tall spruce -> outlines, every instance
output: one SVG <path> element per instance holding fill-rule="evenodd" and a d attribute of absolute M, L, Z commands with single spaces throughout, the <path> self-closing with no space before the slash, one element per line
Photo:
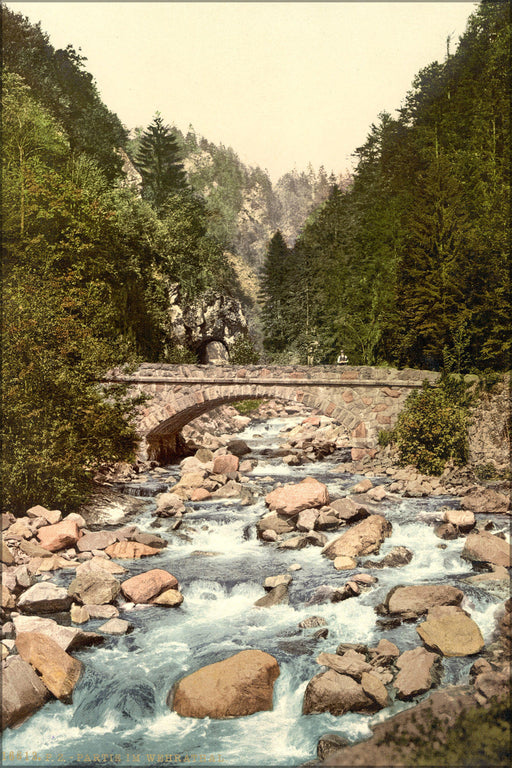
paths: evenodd
<path fill-rule="evenodd" d="M 143 182 L 143 196 L 160 212 L 169 196 L 174 193 L 183 191 L 187 189 L 186 175 L 181 160 L 181 155 L 178 143 L 170 127 L 165 125 L 161 117 L 157 115 L 141 136 L 138 152 L 136 158 L 136 165 L 141 174 Z"/>

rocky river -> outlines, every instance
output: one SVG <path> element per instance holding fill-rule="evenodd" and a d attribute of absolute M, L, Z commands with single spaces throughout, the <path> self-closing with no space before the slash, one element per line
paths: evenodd
<path fill-rule="evenodd" d="M 372 727 L 412 707 L 435 690 L 481 680 L 472 689 L 480 706 L 491 696 L 481 675 L 505 686 L 507 654 L 496 640 L 509 592 L 510 545 L 503 496 L 493 491 L 493 505 L 478 509 L 462 502 L 486 492 L 468 487 L 461 497 L 437 480 L 412 476 L 375 459 L 355 463 L 332 431 L 323 440 L 317 440 L 328 420 L 280 411 L 280 417 L 249 423 L 233 442 L 226 438 L 173 467 L 148 466 L 113 483 L 128 502 L 103 506 L 101 522 L 69 515 L 63 521 L 45 518 L 41 508 L 20 521 L 6 520 L 3 556 L 4 592 L 3 664 L 7 695 L 3 765 L 23 765 L 34 760 L 53 765 L 81 766 L 108 763 L 132 765 L 220 762 L 227 766 L 297 766 L 372 736 Z M 22 709 L 16 690 L 28 660 L 47 686 L 34 706 Z M 42 635 L 78 664 L 45 678 L 44 654 L 36 644 Z M 75 525 L 76 539 L 58 541 L 56 527 Z M 58 591 L 62 604 L 36 594 L 41 585 Z M 196 683 L 192 673 L 208 668 Z M 233 668 L 216 664 L 232 659 Z"/>

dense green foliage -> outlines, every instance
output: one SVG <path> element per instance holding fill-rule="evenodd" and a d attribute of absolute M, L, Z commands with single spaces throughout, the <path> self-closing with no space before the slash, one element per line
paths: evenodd
<path fill-rule="evenodd" d="M 390 436 L 398 448 L 400 463 L 404 465 L 413 465 L 423 474 L 441 475 L 447 461 L 460 466 L 467 462 L 469 449 L 467 431 L 469 415 L 468 409 L 471 399 L 464 383 L 448 377 L 443 379 L 438 387 L 430 387 L 426 381 L 421 391 L 413 391 L 408 397 L 404 407 Z M 381 439 L 381 444 L 388 442 Z"/>
<path fill-rule="evenodd" d="M 125 141 L 125 132 L 118 119 L 102 104 L 91 76 L 83 70 L 83 59 L 70 49 L 56 52 L 40 29 L 2 6 L 4 60 L 2 128 L 3 310 L 3 502 L 7 509 L 22 511 L 34 502 L 66 510 L 76 505 L 86 492 L 96 464 L 131 457 L 135 437 L 127 419 L 134 405 L 111 388 L 106 398 L 96 382 L 112 366 L 139 360 L 182 360 L 189 351 L 177 349 L 171 340 L 167 297 L 177 287 L 184 301 L 192 301 L 206 290 L 226 287 L 229 276 L 222 249 L 208 233 L 208 214 L 204 201 L 181 184 L 179 172 L 171 185 L 166 175 L 157 201 L 147 176 L 145 200 L 123 182 L 117 150 Z M 151 166 L 151 145 L 147 146 L 145 164 Z"/>
<path fill-rule="evenodd" d="M 288 290 L 296 295 L 289 312 L 294 319 L 279 346 L 300 362 L 334 362 L 342 345 L 352 364 L 388 364 L 452 371 L 506 370 L 510 366 L 511 318 L 509 258 L 510 170 L 509 163 L 509 100 L 510 5 L 505 2 L 482 2 L 471 18 L 455 54 L 420 71 L 396 119 L 384 113 L 372 127 L 365 144 L 356 151 L 358 162 L 351 187 L 344 190 L 333 187 L 329 199 L 310 216 L 287 260 Z M 275 300 L 274 290 L 283 295 L 287 288 L 283 283 L 266 290 L 269 307 Z M 272 336 L 267 313 L 266 336 Z M 274 258 L 269 248 L 267 259 Z"/>
<path fill-rule="evenodd" d="M 255 346 L 254 342 L 249 334 L 239 334 L 236 339 L 230 350 L 229 358 L 231 363 L 235 365 L 256 365 L 259 361 L 259 354 Z"/>

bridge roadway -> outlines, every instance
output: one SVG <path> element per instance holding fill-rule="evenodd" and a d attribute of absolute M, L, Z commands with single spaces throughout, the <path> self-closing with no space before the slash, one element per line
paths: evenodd
<path fill-rule="evenodd" d="M 140 439 L 140 456 L 159 459 L 170 456 L 176 447 L 177 437 L 183 426 L 204 413 L 220 405 L 244 399 L 274 399 L 300 403 L 330 417 L 344 426 L 355 444 L 369 447 L 376 443 L 379 431 L 393 426 L 408 394 L 415 389 L 420 388 L 425 380 L 434 385 L 439 377 L 438 373 L 413 369 L 399 369 L 362 366 L 235 366 L 150 364 L 145 362 L 135 371 L 126 373 L 117 368 L 104 379 L 104 385 L 117 382 L 128 383 L 130 395 L 145 394 L 149 399 L 138 409 L 135 424 Z"/>

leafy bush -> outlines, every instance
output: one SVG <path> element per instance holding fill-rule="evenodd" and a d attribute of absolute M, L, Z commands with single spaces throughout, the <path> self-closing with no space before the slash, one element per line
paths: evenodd
<path fill-rule="evenodd" d="M 259 354 L 250 336 L 239 334 L 229 352 L 230 363 L 238 365 L 256 365 L 259 361 Z"/>
<path fill-rule="evenodd" d="M 394 430 L 385 430 L 379 430 L 378 439 L 378 443 L 380 447 L 385 447 L 391 444 L 394 440 Z"/>
<path fill-rule="evenodd" d="M 165 359 L 168 364 L 191 364 L 193 365 L 198 363 L 197 355 L 186 347 L 181 345 L 177 345 L 166 351 Z"/>
<path fill-rule="evenodd" d="M 393 434 L 399 453 L 399 458 L 402 465 L 411 464 L 424 474 L 441 475 L 447 461 L 451 460 L 457 465 L 467 464 L 469 447 L 467 431 L 469 398 L 464 383 L 449 377 L 442 380 L 439 386 L 434 388 L 425 383 L 421 391 L 415 391 L 408 397 L 404 408 L 397 421 Z"/>
<path fill-rule="evenodd" d="M 253 412 L 258 409 L 262 402 L 265 402 L 261 399 L 252 399 L 248 400 L 238 401 L 232 404 L 240 414 L 245 415 Z"/>

